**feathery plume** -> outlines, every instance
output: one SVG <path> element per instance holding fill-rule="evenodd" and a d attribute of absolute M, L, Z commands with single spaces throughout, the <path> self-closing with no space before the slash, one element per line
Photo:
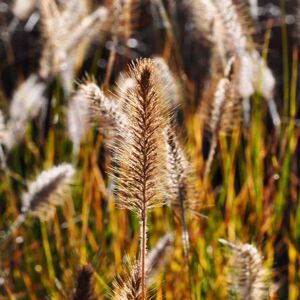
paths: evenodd
<path fill-rule="evenodd" d="M 28 121 L 36 117 L 47 102 L 47 101 L 44 95 L 46 88 L 46 84 L 35 74 L 33 74 L 24 82 L 21 85 L 16 91 L 13 96 L 12 101 L 10 105 L 9 118 L 7 125 L 7 129 L 4 135 L 3 140 L 5 145 L 8 150 L 12 149 L 14 146 L 22 140 L 26 130 Z"/>
<path fill-rule="evenodd" d="M 70 164 L 64 163 L 44 171 L 38 176 L 36 180 L 30 183 L 28 187 L 28 192 L 25 193 L 22 198 L 22 207 L 21 212 L 4 236 L 0 241 L 0 246 L 2 246 L 10 237 L 24 222 L 28 215 L 34 216 L 46 221 L 53 217 L 55 211 L 55 207 L 63 204 L 70 186 L 75 170 Z"/>
<path fill-rule="evenodd" d="M 36 74 L 32 74 L 29 78 L 24 81 L 14 94 L 10 107 L 10 119 L 15 121 L 21 118 L 22 115 L 25 115 L 24 119 L 27 119 L 36 117 L 40 111 L 40 110 L 45 102 L 43 95 L 46 89 L 46 85 Z"/>
<path fill-rule="evenodd" d="M 269 275 L 267 271 L 263 266 L 263 259 L 256 248 L 250 244 L 246 244 L 236 245 L 220 238 L 219 242 L 229 247 L 232 253 L 232 267 L 231 265 L 232 272 L 229 284 L 230 292 L 232 299 L 237 299 L 233 296 L 238 295 L 238 299 L 251 300 L 264 300 L 268 299 L 269 286 L 268 285 L 268 279 Z"/>
<path fill-rule="evenodd" d="M 252 34 L 253 28 L 246 16 L 247 15 L 241 6 L 235 5 L 232 0 L 226 0 L 221 2 L 217 0 L 212 0 L 215 6 L 216 10 L 215 18 L 222 20 L 224 30 L 221 38 L 223 42 L 221 42 L 222 46 L 225 51 L 219 51 L 222 56 L 221 58 L 224 60 L 224 53 L 227 55 L 235 55 L 240 64 L 239 71 L 240 72 L 239 77 L 238 88 L 240 96 L 243 100 L 246 123 L 249 123 L 250 116 L 249 108 L 250 104 L 248 104 L 250 97 L 256 92 L 261 94 L 267 102 L 269 107 L 270 112 L 274 126 L 276 127 L 280 126 L 280 119 L 273 96 L 275 84 L 275 79 L 270 69 L 269 69 L 256 49 L 254 45 Z"/>
<path fill-rule="evenodd" d="M 88 103 L 88 108 L 90 112 L 91 120 L 95 120 L 98 121 L 100 128 L 110 127 L 121 130 L 127 127 L 128 122 L 126 113 L 122 111 L 120 103 L 117 103 L 117 99 L 112 99 L 105 96 L 103 92 L 95 83 L 91 82 L 87 82 L 84 84 L 80 85 L 79 89 L 76 96 L 82 99 Z"/>
<path fill-rule="evenodd" d="M 100 31 L 106 31 L 108 24 L 108 10 L 104 7 L 100 7 L 89 16 L 86 1 L 68 1 L 62 5 L 58 5 L 54 0 L 44 0 L 39 3 L 40 10 L 42 18 L 42 30 L 45 41 L 42 56 L 40 63 L 40 76 L 48 80 L 57 74 L 61 75 L 65 90 L 68 94 L 71 90 L 74 73 L 74 67 L 76 62 L 76 58 L 81 46 L 87 45 Z"/>
<path fill-rule="evenodd" d="M 117 300 L 121 300 L 142 299 L 141 278 L 141 271 L 138 261 L 133 264 L 130 263 L 128 258 L 123 273 L 119 276 L 118 276 L 113 284 L 114 288 L 112 299 Z M 153 284 L 154 279 L 159 272 L 169 261 L 170 256 L 169 255 L 173 249 L 174 243 L 174 234 L 170 232 L 163 237 L 159 240 L 153 249 L 149 252 L 147 256 L 146 271 L 147 275 L 146 286 L 148 287 Z"/>
<path fill-rule="evenodd" d="M 258 0 L 248 0 L 250 8 L 250 12 L 253 19 L 256 20 L 258 19 L 259 15 L 259 13 Z"/>
<path fill-rule="evenodd" d="M 128 121 L 127 130 L 121 130 L 120 134 L 124 141 L 115 148 L 117 161 L 121 167 L 117 191 L 118 195 L 120 207 L 132 210 L 140 214 L 142 208 L 145 204 L 148 209 L 163 204 L 157 195 L 158 188 L 153 177 L 162 176 L 159 165 L 164 161 L 165 150 L 161 143 L 164 139 L 163 130 L 167 121 L 168 115 L 166 109 L 161 102 L 157 91 L 154 85 L 156 81 L 153 63 L 150 59 L 140 59 L 132 67 L 129 76 L 134 79 L 135 83 L 134 88 L 130 90 L 127 95 L 127 99 L 120 99 L 126 103 L 126 107 L 122 107 L 123 111 L 128 114 Z M 140 199 L 144 189 L 142 183 L 146 180 L 145 192 L 148 199 Z M 133 184 L 136 180 L 137 184 Z"/>
<path fill-rule="evenodd" d="M 214 22 L 215 8 L 211 1 L 212 0 L 184 0 L 184 3 L 187 8 L 194 26 L 195 28 L 195 32 L 199 35 L 204 37 L 206 41 L 211 43 L 212 41 L 212 37 Z"/>
<path fill-rule="evenodd" d="M 225 74 L 218 82 L 215 91 L 213 99 L 205 98 L 202 102 L 200 110 L 200 117 L 204 122 L 208 129 L 211 131 L 212 135 L 210 150 L 206 164 L 204 175 L 206 179 L 210 171 L 217 145 L 218 136 L 223 133 L 227 133 L 234 129 L 239 124 L 241 108 L 239 99 L 237 95 L 235 82 L 233 77 L 234 59 L 230 59 L 226 67 Z"/>
<path fill-rule="evenodd" d="M 131 90 L 135 88 L 135 80 L 129 77 L 128 78 L 128 74 L 121 72 L 118 77 L 115 84 L 114 94 L 115 94 L 117 98 L 126 99 L 129 92 Z"/>
<path fill-rule="evenodd" d="M 32 215 L 44 220 L 52 218 L 55 211 L 55 207 L 64 203 L 65 197 L 66 192 L 68 192 L 73 176 L 75 172 L 74 168 L 69 164 L 64 163 L 44 171 L 38 176 L 36 180 L 30 183 L 28 187 L 28 192 L 23 195 L 22 200 L 23 204 L 22 209 L 22 213 Z"/>
<path fill-rule="evenodd" d="M 73 143 L 74 151 L 77 154 L 80 148 L 80 144 L 83 138 L 89 130 L 90 119 L 89 102 L 81 92 L 77 92 L 72 98 L 68 105 L 67 115 L 68 125 L 68 134 L 70 138 Z"/>
<path fill-rule="evenodd" d="M 93 283 L 92 280 L 94 271 L 91 265 L 87 264 L 82 267 L 78 273 L 76 280 L 76 284 L 74 293 L 71 299 L 74 300 L 90 300 L 95 299 Z"/>
<path fill-rule="evenodd" d="M 165 60 L 161 57 L 156 57 L 152 59 L 155 67 L 155 71 L 157 74 L 158 79 L 159 77 L 158 83 L 157 83 L 162 95 L 161 95 L 168 105 L 172 108 L 176 108 L 180 103 L 181 92 L 179 86 L 178 80 L 175 77 Z"/>
<path fill-rule="evenodd" d="M 147 258 L 146 271 L 147 269 L 147 277 L 146 286 L 150 286 L 153 282 L 158 273 L 169 263 L 170 259 L 170 255 L 174 248 L 174 233 L 170 232 L 166 234 L 156 243 L 156 244 L 154 248 L 148 253 Z"/>
<path fill-rule="evenodd" d="M 78 90 L 73 97 L 69 105 L 68 112 L 68 127 L 69 135 L 73 142 L 75 149 L 79 150 L 80 143 L 83 137 L 87 132 L 90 127 L 90 122 L 97 122 L 98 128 L 104 130 L 109 130 L 109 133 L 114 134 L 116 131 L 111 129 L 124 129 L 127 125 L 127 116 L 122 110 L 116 98 L 108 98 L 97 85 L 97 84 L 91 81 L 87 81 L 79 86 Z"/>
<path fill-rule="evenodd" d="M 173 208 L 178 215 L 179 216 L 182 228 L 182 237 L 184 253 L 186 259 L 188 262 L 189 246 L 189 235 L 186 222 L 186 212 L 191 212 L 195 209 L 196 189 L 194 183 L 194 176 L 192 168 L 186 157 L 184 152 L 172 127 L 170 125 L 166 127 L 167 143 L 167 150 L 168 156 L 167 167 L 170 180 L 170 191 L 171 199 L 170 203 Z"/>
<path fill-rule="evenodd" d="M 19 19 L 21 20 L 25 20 L 28 19 L 28 18 L 35 8 L 37 4 L 37 0 L 26 0 L 28 1 L 20 0 L 14 0 L 13 4 L 12 9 L 13 14 Z"/>
<path fill-rule="evenodd" d="M 147 214 L 150 209 L 164 204 L 159 184 L 164 181 L 163 178 L 164 171 L 162 166 L 165 160 L 166 153 L 163 131 L 166 124 L 168 115 L 166 109 L 163 105 L 156 90 L 156 81 L 153 62 L 149 59 L 140 59 L 131 68 L 129 76 L 135 80 L 135 88 L 129 91 L 127 99 L 121 99 L 126 102 L 126 108 L 128 116 L 128 125 L 127 130 L 123 130 L 119 133 L 121 137 L 120 142 L 115 149 L 117 162 L 120 167 L 119 176 L 117 182 L 117 194 L 119 206 L 136 212 L 140 219 L 141 227 L 140 242 L 140 259 L 142 294 L 142 299 L 146 299 L 145 281 L 146 267 L 147 227 Z"/>
<path fill-rule="evenodd" d="M 142 286 L 141 269 L 139 263 L 135 262 L 134 264 L 127 263 L 122 274 L 116 278 L 113 284 L 114 285 L 114 289 L 112 297 L 113 300 L 142 300 Z"/>
<path fill-rule="evenodd" d="M 226 50 L 230 53 L 229 51 L 234 51 L 234 53 L 242 53 L 246 51 L 252 41 L 250 33 L 251 23 L 250 25 L 248 21 L 246 24 L 246 19 L 243 19 L 243 13 L 239 11 L 237 6 L 233 2 L 232 0 L 225 0 L 221 2 L 217 0 L 211 0 L 215 7 L 215 19 L 220 18 L 226 30 L 225 33 L 227 37 L 223 37 L 223 41 L 226 42 Z M 245 22 L 245 24 L 242 23 Z"/>

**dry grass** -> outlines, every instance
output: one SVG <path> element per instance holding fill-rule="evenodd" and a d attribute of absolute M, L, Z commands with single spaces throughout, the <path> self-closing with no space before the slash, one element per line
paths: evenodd
<path fill-rule="evenodd" d="M 291 52 L 290 26 L 282 21 L 292 21 L 292 15 L 263 23 L 252 0 L 249 14 L 247 1 L 225 0 L 146 1 L 128 0 L 100 1 L 31 1 L 26 7 L 19 1 L 1 5 L 1 44 L 7 55 L 4 64 L 0 63 L 0 149 L 0 299 L 142 299 L 248 299 L 297 300 L 300 295 L 299 261 L 300 257 L 299 153 L 298 90 L 298 49 L 295 43 Z M 23 50 L 20 61 L 20 45 L 37 41 L 38 49 Z M 281 1 L 281 12 L 285 11 L 285 2 Z M 280 48 L 273 45 L 280 38 Z"/>

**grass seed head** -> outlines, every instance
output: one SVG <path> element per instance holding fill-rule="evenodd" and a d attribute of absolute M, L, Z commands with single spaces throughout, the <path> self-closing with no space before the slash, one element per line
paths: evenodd
<path fill-rule="evenodd" d="M 133 264 L 127 263 L 123 271 L 116 279 L 114 283 L 114 289 L 112 299 L 115 300 L 142 300 L 141 273 L 141 269 L 138 262 L 136 262 Z"/>
<path fill-rule="evenodd" d="M 269 289 L 268 279 L 269 275 L 267 270 L 263 267 L 263 259 L 256 248 L 250 244 L 242 244 L 236 245 L 229 242 L 225 240 L 221 239 L 220 242 L 225 245 L 228 246 L 231 252 L 231 273 L 229 279 L 229 292 L 232 297 L 232 299 L 236 299 L 235 296 L 237 294 L 239 299 L 251 300 L 264 300 L 268 299 Z"/>
<path fill-rule="evenodd" d="M 30 183 L 28 187 L 28 192 L 23 195 L 22 200 L 23 204 L 22 208 L 22 212 L 38 217 L 43 220 L 47 220 L 53 217 L 55 211 L 55 207 L 64 203 L 72 181 L 72 178 L 75 172 L 74 168 L 69 164 L 65 163 L 44 171 L 38 176 L 36 180 Z"/>
<path fill-rule="evenodd" d="M 163 188 L 160 182 L 165 182 L 164 162 L 166 161 L 166 147 L 165 147 L 163 130 L 168 120 L 168 115 L 166 107 L 161 102 L 158 94 L 153 62 L 149 59 L 141 59 L 132 65 L 129 75 L 135 82 L 134 88 L 130 89 L 125 99 L 120 99 L 125 103 L 122 106 L 124 113 L 128 115 L 128 125 L 126 130 L 122 130 L 119 133 L 121 137 L 120 142 L 114 149 L 116 154 L 116 163 L 120 166 L 116 189 L 119 206 L 125 208 L 132 210 L 140 214 L 144 208 L 150 209 L 163 204 L 164 202 L 162 194 Z"/>
<path fill-rule="evenodd" d="M 74 300 L 95 300 L 94 288 L 93 283 L 93 277 L 94 271 L 91 265 L 87 264 L 87 265 L 82 266 L 78 273 L 76 280 L 75 290 L 73 295 L 71 299 Z"/>

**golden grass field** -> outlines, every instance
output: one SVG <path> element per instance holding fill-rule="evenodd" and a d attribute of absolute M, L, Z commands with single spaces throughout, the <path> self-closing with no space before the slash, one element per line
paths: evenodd
<path fill-rule="evenodd" d="M 78 0 L 0 1 L 0 239 L 0 299 L 74 299 L 113 299 L 117 300 L 150 299 L 225 299 L 258 300 L 265 299 L 300 300 L 300 214 L 299 115 L 298 58 L 300 2 L 294 1 L 259 1 L 259 8 L 246 0 L 190 0 L 178 1 L 146 0 L 106 0 L 100 1 Z"/>

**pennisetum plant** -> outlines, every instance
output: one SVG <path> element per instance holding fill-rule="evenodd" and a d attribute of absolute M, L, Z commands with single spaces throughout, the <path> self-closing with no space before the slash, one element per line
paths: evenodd
<path fill-rule="evenodd" d="M 183 2 L 187 9 L 189 13 L 191 19 L 194 26 L 194 31 L 197 37 L 204 37 L 206 42 L 213 43 L 214 41 L 213 33 L 212 32 L 213 26 L 215 26 L 214 21 L 215 8 L 211 0 L 184 0 Z"/>
<path fill-rule="evenodd" d="M 237 88 L 239 96 L 243 100 L 244 116 L 245 124 L 249 126 L 250 120 L 250 98 L 256 93 L 260 94 L 267 102 L 274 126 L 276 127 L 280 126 L 280 117 L 278 113 L 274 99 L 274 91 L 276 82 L 274 76 L 263 58 L 258 51 L 253 38 L 254 27 L 251 23 L 249 14 L 242 5 L 230 0 L 221 1 L 217 0 L 186 0 L 185 2 L 192 16 L 196 31 L 201 33 L 212 46 L 213 54 L 212 65 L 212 69 L 218 70 L 221 63 L 225 69 L 229 56 L 234 55 L 239 62 L 239 79 L 237 82 Z"/>
<path fill-rule="evenodd" d="M 252 17 L 255 21 L 257 21 L 259 16 L 259 11 L 258 0 L 248 0 L 249 4 L 249 7 L 250 13 Z"/>
<path fill-rule="evenodd" d="M 27 216 L 29 215 L 40 218 L 42 220 L 46 221 L 52 218 L 55 212 L 56 206 L 63 204 L 69 191 L 70 185 L 72 182 L 72 178 L 75 172 L 74 168 L 70 164 L 64 163 L 44 171 L 39 175 L 35 181 L 31 182 L 28 186 L 28 191 L 22 196 L 22 206 L 20 214 L 0 241 L 0 245 L 6 242 L 19 226 L 23 224 Z"/>
<path fill-rule="evenodd" d="M 119 42 L 123 42 L 124 46 L 127 47 L 129 42 L 130 37 L 134 28 L 136 21 L 136 11 L 140 1 L 134 0 L 113 0 L 111 5 L 112 17 L 112 24 L 111 29 L 112 39 L 110 49 L 110 53 L 108 61 L 107 69 L 103 85 L 103 89 L 106 90 L 109 84 L 110 79 L 117 52 L 118 44 Z M 127 55 L 129 53 L 124 53 Z"/>
<path fill-rule="evenodd" d="M 193 168 L 187 159 L 183 150 L 179 142 L 173 127 L 170 125 L 166 127 L 167 151 L 168 156 L 167 167 L 169 176 L 170 196 L 170 204 L 179 217 L 182 229 L 182 239 L 185 259 L 188 263 L 189 247 L 189 236 L 186 219 L 186 212 L 192 212 L 195 210 L 197 194 L 194 179 Z"/>
<path fill-rule="evenodd" d="M 169 203 L 179 217 L 182 229 L 182 238 L 184 255 L 188 266 L 189 244 L 189 236 L 186 219 L 187 212 L 195 212 L 197 193 L 195 183 L 195 176 L 192 165 L 188 160 L 181 144 L 177 136 L 175 129 L 175 120 L 172 118 L 165 128 L 164 132 L 166 136 L 167 154 L 167 168 L 169 180 L 169 195 L 170 199 Z M 159 79 L 157 83 L 157 87 L 160 91 L 161 99 L 169 108 L 169 110 L 173 112 L 180 105 L 180 101 L 181 92 L 178 81 L 166 62 L 162 57 L 155 57 L 153 60 L 155 67 L 155 71 Z"/>
<path fill-rule="evenodd" d="M 12 10 L 14 16 L 23 21 L 27 19 L 34 10 L 36 6 L 37 2 L 37 0 L 31 0 L 25 1 L 19 0 L 15 0 L 13 1 Z"/>
<path fill-rule="evenodd" d="M 59 73 L 62 79 L 63 86 L 67 94 L 70 93 L 72 86 L 75 66 L 79 50 L 91 41 L 99 32 L 107 31 L 109 27 L 108 9 L 104 7 L 100 7 L 89 15 L 86 1 L 78 1 L 70 0 L 63 4 L 58 5 L 55 0 L 45 0 L 39 2 L 39 7 L 41 15 L 42 27 L 41 27 L 43 35 L 45 41 L 42 54 L 39 73 L 42 78 L 49 80 Z"/>
<path fill-rule="evenodd" d="M 169 105 L 171 111 L 172 110 L 173 110 L 179 106 L 181 102 L 181 98 L 182 94 L 179 84 L 179 80 L 178 79 L 173 73 L 164 58 L 157 56 L 152 59 L 154 60 L 153 61 L 155 66 L 155 71 L 159 79 L 158 83 L 157 83 L 161 92 L 161 96 L 167 105 Z"/>
<path fill-rule="evenodd" d="M 77 153 L 82 139 L 89 129 L 91 123 L 96 123 L 99 130 L 104 130 L 112 135 L 119 130 L 125 129 L 127 125 L 127 115 L 122 110 L 117 98 L 106 96 L 94 81 L 89 80 L 79 85 L 77 92 L 73 96 L 69 104 L 67 116 L 68 118 L 68 132 L 74 146 L 74 152 Z"/>
<path fill-rule="evenodd" d="M 134 212 L 138 215 L 140 222 L 140 247 L 139 260 L 136 267 L 141 280 L 141 299 L 145 300 L 147 296 L 146 287 L 146 276 L 147 232 L 147 217 L 149 210 L 164 204 L 163 187 L 163 183 L 166 179 L 164 169 L 166 158 L 166 149 L 164 141 L 164 130 L 168 117 L 168 112 L 159 97 L 158 91 L 156 89 L 156 81 L 153 62 L 149 59 L 142 59 L 137 61 L 131 66 L 129 77 L 133 78 L 135 82 L 135 87 L 129 91 L 126 98 L 121 100 L 126 101 L 126 111 L 128 115 L 128 124 L 127 129 L 119 132 L 120 137 L 120 142 L 114 147 L 116 159 L 119 166 L 119 170 L 116 186 L 116 191 L 119 207 L 128 209 Z"/>
<path fill-rule="evenodd" d="M 234 64 L 235 60 L 233 58 L 229 60 L 225 72 L 222 78 L 218 80 L 213 97 L 213 99 L 208 98 L 204 98 L 201 104 L 200 111 L 200 117 L 212 135 L 209 154 L 206 163 L 204 174 L 204 182 L 209 174 L 216 150 L 218 138 L 221 133 L 227 133 L 236 127 L 239 123 L 241 112 L 240 102 L 237 95 L 234 74 Z"/>
<path fill-rule="evenodd" d="M 153 283 L 155 278 L 160 272 L 162 270 L 167 266 L 170 261 L 170 258 L 174 249 L 174 241 L 175 237 L 173 232 L 169 232 L 163 236 L 156 244 L 152 250 L 147 254 L 147 266 L 146 264 L 147 276 L 146 285 L 149 286 Z"/>
<path fill-rule="evenodd" d="M 77 275 L 74 292 L 70 300 L 94 300 L 96 299 L 94 291 L 93 277 L 94 271 L 91 265 L 87 264 L 83 266 L 82 266 L 79 271 Z"/>
<path fill-rule="evenodd" d="M 104 93 L 95 83 L 91 81 L 87 81 L 86 83 L 80 85 L 77 93 L 78 97 L 82 97 L 83 101 L 87 102 L 91 120 L 94 120 L 98 122 L 99 127 L 103 129 L 107 128 L 111 128 L 115 129 L 120 128 L 126 128 L 128 122 L 126 113 L 122 111 L 120 103 L 117 100 L 107 96 Z"/>
<path fill-rule="evenodd" d="M 37 117 L 40 112 L 45 106 L 47 102 L 44 94 L 46 90 L 46 85 L 44 81 L 36 74 L 32 74 L 18 87 L 13 96 L 10 106 L 9 114 L 9 118 L 6 125 L 6 129 L 3 133 L 3 137 L 1 142 L 5 145 L 6 149 L 9 151 L 17 144 L 23 139 L 29 120 Z"/>
<path fill-rule="evenodd" d="M 240 95 L 243 99 L 244 110 L 246 119 L 246 124 L 250 123 L 249 101 L 250 97 L 257 93 L 263 96 L 267 102 L 274 126 L 279 127 L 281 122 L 274 99 L 274 92 L 276 81 L 271 71 L 264 60 L 256 49 L 252 34 L 253 28 L 247 18 L 247 13 L 241 6 L 236 4 L 231 0 L 226 0 L 221 2 L 217 0 L 212 0 L 212 2 L 215 6 L 216 10 L 215 18 L 220 19 L 223 25 L 223 34 L 224 48 L 227 53 L 231 53 L 236 56 L 240 63 L 238 90 Z"/>
<path fill-rule="evenodd" d="M 116 279 L 113 284 L 114 288 L 113 292 L 111 296 L 114 300 L 142 299 L 142 295 L 140 270 L 140 266 L 138 262 L 130 263 L 130 261 L 126 256 L 126 262 L 124 266 L 124 269 L 121 273 Z M 174 246 L 174 234 L 171 232 L 169 232 L 159 240 L 152 250 L 147 254 L 147 261 L 145 269 L 147 276 L 146 285 L 148 289 L 153 283 L 156 276 L 162 269 L 166 267 L 170 259 L 170 255 L 173 250 Z"/>
<path fill-rule="evenodd" d="M 111 298 L 114 300 L 126 300 L 133 299 L 142 300 L 142 287 L 141 274 L 141 270 L 139 262 L 130 263 L 129 260 L 125 265 L 124 269 L 120 275 L 116 279 L 113 284 L 114 289 Z"/>
<path fill-rule="evenodd" d="M 231 252 L 230 259 L 231 257 L 231 265 L 230 267 L 231 271 L 229 279 L 229 291 L 231 299 L 236 299 L 236 295 L 239 299 L 248 300 L 264 300 L 268 299 L 269 291 L 269 285 L 268 281 L 270 277 L 269 271 L 263 267 L 263 259 L 256 248 L 250 244 L 234 244 L 223 239 L 220 239 L 219 242 L 228 247 Z"/>

